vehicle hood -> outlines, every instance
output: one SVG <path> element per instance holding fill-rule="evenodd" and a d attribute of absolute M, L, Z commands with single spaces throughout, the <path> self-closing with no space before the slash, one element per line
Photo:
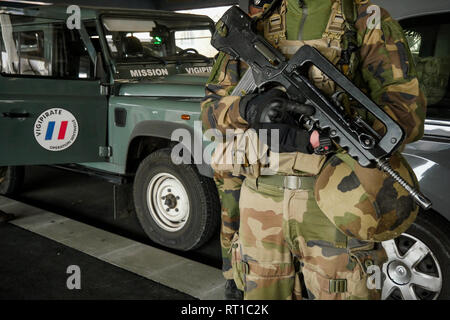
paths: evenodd
<path fill-rule="evenodd" d="M 203 74 L 183 74 L 173 75 L 156 80 L 146 80 L 123 82 L 116 84 L 120 87 L 119 91 L 119 95 L 124 96 L 156 97 L 167 97 L 190 98 L 203 98 L 205 94 L 205 85 L 209 76 L 208 72 Z"/>

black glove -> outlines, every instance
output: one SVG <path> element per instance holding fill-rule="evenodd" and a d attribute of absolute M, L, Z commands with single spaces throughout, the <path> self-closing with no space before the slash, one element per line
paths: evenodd
<path fill-rule="evenodd" d="M 268 129 L 268 141 L 265 141 L 271 149 L 277 152 L 293 152 L 312 153 L 313 149 L 309 142 L 310 134 L 307 130 L 300 128 L 296 120 L 301 115 L 309 116 L 314 114 L 315 110 L 313 106 L 301 104 L 289 99 L 285 93 L 278 89 L 272 89 L 261 94 L 256 94 L 248 95 L 241 99 L 240 106 L 240 115 L 249 123 L 249 127 L 257 130 L 264 129 Z M 272 139 L 273 129 L 279 130 L 278 151 L 272 144 Z"/>
<path fill-rule="evenodd" d="M 251 94 L 242 98 L 240 102 L 240 114 L 249 124 L 250 128 L 258 129 L 260 123 L 285 123 L 295 125 L 296 123 L 294 115 L 298 117 L 303 114 L 309 116 L 313 115 L 315 111 L 314 107 L 309 105 L 301 104 L 295 101 L 289 99 L 286 93 L 278 89 L 271 89 L 266 92 L 259 94 Z"/>

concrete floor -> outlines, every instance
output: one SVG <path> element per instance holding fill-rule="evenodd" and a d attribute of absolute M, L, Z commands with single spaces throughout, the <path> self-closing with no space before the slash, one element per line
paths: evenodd
<path fill-rule="evenodd" d="M 161 247 L 149 240 L 135 216 L 114 220 L 113 213 L 113 185 L 98 178 L 49 167 L 37 166 L 26 167 L 25 183 L 22 192 L 12 198 L 50 211 L 126 237 L 182 256 L 217 268 L 221 268 L 221 255 L 219 237 L 219 232 L 206 244 L 201 248 L 188 252 L 181 252 Z"/>
<path fill-rule="evenodd" d="M 14 300 L 19 299 L 97 299 L 193 299 L 193 297 L 139 276 L 75 250 L 10 224 L 2 224 L 0 228 L 0 286 L 0 299 Z M 68 276 L 66 272 L 69 265 L 78 265 L 81 270 L 81 290 L 68 290 L 66 283 Z"/>
<path fill-rule="evenodd" d="M 17 201 L 0 198 L 0 209 L 15 214 L 20 218 L 0 226 L 0 256 L 0 299 L 209 299 L 221 299 L 223 295 L 223 281 L 220 270 L 220 251 L 218 235 L 202 248 L 192 252 L 182 252 L 160 248 L 148 239 L 134 216 L 114 221 L 113 212 L 112 185 L 96 178 L 46 167 L 29 167 L 26 173 L 26 181 L 22 192 L 14 197 Z M 86 283 L 81 290 L 72 291 L 67 289 L 65 283 L 68 276 L 65 272 L 68 265 L 79 265 Z"/>

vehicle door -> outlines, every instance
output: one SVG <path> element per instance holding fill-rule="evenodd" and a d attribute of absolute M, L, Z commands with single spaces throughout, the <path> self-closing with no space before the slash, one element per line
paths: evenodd
<path fill-rule="evenodd" d="M 39 17 L 2 13 L 0 16 L 1 30 L 0 34 L 1 68 L 0 83 L 0 166 L 13 165 L 52 164 L 106 161 L 99 152 L 107 144 L 107 96 L 102 93 L 100 80 L 96 76 L 98 72 L 96 66 L 97 54 L 83 23 L 80 29 L 69 29 L 64 19 L 50 19 Z"/>
<path fill-rule="evenodd" d="M 406 19 L 401 22 L 408 40 L 415 62 L 419 80 L 427 100 L 427 116 L 425 124 L 425 133 L 423 139 L 417 142 L 407 145 L 404 153 L 408 161 L 413 168 L 419 180 L 421 189 L 432 200 L 434 209 L 439 212 L 447 213 L 450 205 L 450 199 L 447 192 L 450 179 L 450 165 L 449 161 L 450 155 L 450 93 L 449 88 L 450 66 L 450 13 L 442 13 Z M 446 214 L 449 220 L 450 215 Z"/>

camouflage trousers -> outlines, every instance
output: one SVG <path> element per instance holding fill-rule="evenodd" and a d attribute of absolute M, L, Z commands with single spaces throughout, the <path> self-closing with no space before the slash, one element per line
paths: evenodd
<path fill-rule="evenodd" d="M 383 248 L 377 249 L 375 243 L 363 242 L 346 236 L 333 225 L 317 206 L 313 192 L 314 177 L 301 177 L 301 188 L 292 190 L 282 188 L 285 178 L 281 176 L 266 176 L 256 179 L 246 178 L 242 187 L 240 201 L 240 228 L 232 242 L 232 259 L 234 278 L 239 288 L 244 290 L 244 299 L 301 299 L 304 295 L 311 299 L 380 299 L 380 290 L 369 290 L 367 284 L 367 267 L 373 264 L 381 265 L 387 259 Z"/>
<path fill-rule="evenodd" d="M 239 211 L 239 197 L 242 184 L 244 177 L 236 177 L 229 173 L 220 174 L 216 172 L 214 178 L 218 191 L 221 203 L 221 226 L 220 239 L 222 254 L 222 269 L 224 277 L 228 280 L 233 279 L 232 265 L 231 262 L 231 243 L 234 236 L 238 231 L 240 218 Z"/>

